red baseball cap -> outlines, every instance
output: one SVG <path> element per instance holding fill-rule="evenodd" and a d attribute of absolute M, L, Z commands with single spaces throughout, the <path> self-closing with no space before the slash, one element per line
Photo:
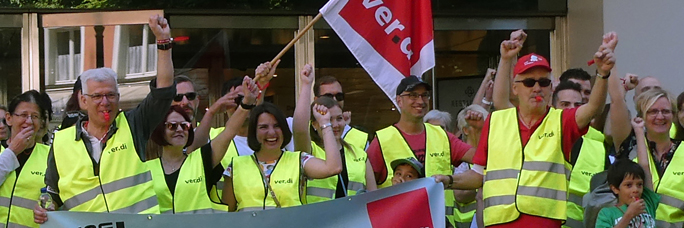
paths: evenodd
<path fill-rule="evenodd" d="M 514 68 L 514 73 L 513 77 L 514 77 L 519 74 L 523 73 L 528 70 L 535 67 L 541 67 L 549 71 L 549 72 L 552 70 L 547 60 L 542 56 L 534 53 L 530 53 L 532 54 L 529 54 L 519 58 Z"/>

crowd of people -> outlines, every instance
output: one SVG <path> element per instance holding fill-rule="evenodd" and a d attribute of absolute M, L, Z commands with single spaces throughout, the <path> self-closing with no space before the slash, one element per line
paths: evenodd
<path fill-rule="evenodd" d="M 306 65 L 300 72 L 300 90 L 293 117 L 288 117 L 276 106 L 262 100 L 279 62 L 265 62 L 256 68 L 255 77 L 234 78 L 223 84 L 222 97 L 209 107 L 201 120 L 196 120 L 199 98 L 195 84 L 188 76 L 175 76 L 171 56 L 172 42 L 169 23 L 161 16 L 151 16 L 149 24 L 158 44 L 157 77 L 150 82 L 150 92 L 136 108 L 120 113 L 117 73 L 107 68 L 90 69 L 82 73 L 76 83 L 61 126 L 52 134 L 48 134 L 47 125 L 52 113 L 50 97 L 33 89 L 13 98 L 7 106 L 0 106 L 0 210 L 0 224 L 7 227 L 37 227 L 48 220 L 47 210 L 110 213 L 173 214 L 225 213 L 290 207 L 342 198 L 426 177 L 444 185 L 445 225 L 453 227 L 684 227 L 684 163 L 684 152 L 678 152 L 684 133 L 684 92 L 675 99 L 654 77 L 616 76 L 614 51 L 618 42 L 617 33 L 607 33 L 593 58 L 596 65 L 595 77 L 580 68 L 567 70 L 557 79 L 552 79 L 550 65 L 544 56 L 533 53 L 518 57 L 527 35 L 519 29 L 501 43 L 498 69 L 489 69 L 471 105 L 463 108 L 454 121 L 449 113 L 436 110 L 428 111 L 433 87 L 414 76 L 406 77 L 398 84 L 395 100 L 401 115 L 395 124 L 370 134 L 350 125 L 350 114 L 344 110 L 344 89 L 334 76 L 316 77 L 312 65 Z M 45 208 L 36 203 L 44 186 L 56 206 Z M 636 115 L 630 115 L 624 95 L 633 89 Z M 211 128 L 211 119 L 224 113 L 229 117 L 224 127 Z"/>

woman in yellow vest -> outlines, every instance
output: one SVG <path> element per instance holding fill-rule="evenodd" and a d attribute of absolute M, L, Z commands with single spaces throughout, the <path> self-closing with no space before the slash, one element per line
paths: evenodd
<path fill-rule="evenodd" d="M 4 227 L 40 227 L 33 220 L 33 209 L 39 197 L 41 188 L 45 187 L 43 180 L 47 164 L 48 146 L 36 142 L 40 140 L 37 135 L 42 123 L 48 119 L 50 107 L 42 107 L 42 103 L 51 104 L 51 101 L 44 102 L 45 97 L 33 89 L 15 97 L 10 103 L 8 110 L 3 117 L 10 128 L 11 136 L 0 148 L 4 148 L 0 154 L 0 178 L 3 182 L 0 186 L 0 224 Z"/>
<path fill-rule="evenodd" d="M 246 211 L 261 210 L 302 205 L 304 201 L 303 189 L 306 185 L 306 179 L 323 179 L 339 174 L 342 169 L 339 153 L 336 149 L 336 140 L 331 128 L 330 113 L 324 106 L 314 105 L 316 119 L 321 125 L 321 132 L 326 150 L 325 149 L 326 160 L 322 160 L 304 152 L 282 151 L 291 139 L 292 135 L 284 115 L 276 106 L 270 103 L 264 103 L 256 107 L 251 111 L 249 120 L 248 141 L 248 146 L 256 152 L 252 155 L 234 157 L 231 163 L 224 172 L 225 181 L 222 199 L 224 203 L 228 204 L 231 211 Z"/>
<path fill-rule="evenodd" d="M 0 120 L 0 141 L 5 141 L 8 137 L 8 131 L 7 126 L 4 120 L 5 114 L 7 112 L 7 108 L 4 106 L 0 104 L 0 118 L 2 118 L 2 120 Z M 2 150 L 4 150 L 3 148 Z"/>
<path fill-rule="evenodd" d="M 335 140 L 335 150 L 339 152 L 342 165 L 342 172 L 335 176 L 324 179 L 308 181 L 306 191 L 307 204 L 355 195 L 360 192 L 376 190 L 377 188 L 371 166 L 364 149 L 347 143 L 343 138 L 343 131 L 346 124 L 341 107 L 333 98 L 322 96 L 316 99 L 310 107 L 309 103 L 312 97 L 311 88 L 314 76 L 311 65 L 306 65 L 300 77 L 302 83 L 293 119 L 293 132 L 296 150 L 309 152 L 317 158 L 326 160 L 325 147 L 322 138 L 321 124 L 311 115 L 312 105 L 326 106 L 331 117 L 328 121 L 331 125 Z"/>
<path fill-rule="evenodd" d="M 158 197 L 161 213 L 176 214 L 189 214 L 214 213 L 214 203 L 209 199 L 208 191 L 221 177 L 222 168 L 216 169 L 219 165 L 231 140 L 235 135 L 239 127 L 245 120 L 249 112 L 256 102 L 256 97 L 258 93 L 256 84 L 246 76 L 243 83 L 245 97 L 236 111 L 226 124 L 225 130 L 210 142 L 193 151 L 186 149 L 193 143 L 194 133 L 190 123 L 191 119 L 180 106 L 174 106 L 168 111 L 164 122 L 160 123 L 151 135 L 151 139 L 156 143 L 162 146 L 162 151 L 157 158 L 146 162 L 152 173 L 155 191 Z M 205 115 L 205 119 L 211 119 Z"/>
<path fill-rule="evenodd" d="M 684 205 L 684 189 L 680 186 L 684 185 L 684 153 L 682 145 L 680 140 L 670 138 L 670 131 L 671 125 L 679 125 L 676 115 L 678 112 L 674 97 L 668 92 L 659 88 L 652 88 L 637 96 L 635 108 L 638 116 L 643 118 L 649 155 L 649 161 L 654 189 L 662 197 L 656 211 L 656 227 L 682 227 L 684 223 L 684 211 L 680 205 Z M 636 139 L 633 132 L 632 126 L 620 121 L 625 120 L 630 121 L 626 108 L 616 110 L 614 106 L 611 112 L 618 115 L 611 115 L 613 138 L 616 146 L 620 146 L 621 154 L 629 153 L 629 159 L 634 158 L 636 154 Z M 616 131 L 631 132 L 629 136 L 616 137 Z M 620 99 L 612 99 L 613 104 L 620 102 L 625 103 Z"/>

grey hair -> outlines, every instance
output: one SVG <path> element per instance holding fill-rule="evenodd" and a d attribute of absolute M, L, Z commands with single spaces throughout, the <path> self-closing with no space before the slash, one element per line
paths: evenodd
<path fill-rule="evenodd" d="M 101 82 L 109 80 L 113 80 L 115 84 L 116 91 L 119 91 L 118 87 L 117 76 L 116 72 L 110 68 L 97 68 L 95 69 L 91 69 L 84 72 L 80 75 L 81 79 L 82 89 L 82 94 L 88 94 L 88 90 L 87 83 L 88 80 L 93 80 L 97 82 Z"/>
<path fill-rule="evenodd" d="M 472 111 L 482 113 L 483 117 L 486 118 L 489 114 L 489 112 L 481 106 L 476 104 L 473 104 L 463 109 L 458 113 L 457 120 L 457 125 L 459 129 L 460 130 L 464 129 L 463 128 L 468 126 L 467 122 L 465 118 L 467 111 Z"/>
<path fill-rule="evenodd" d="M 444 111 L 434 110 L 430 110 L 423 118 L 423 122 L 427 122 L 434 119 L 441 121 L 445 126 L 444 125 L 446 131 L 452 132 L 452 117 L 450 113 Z"/>

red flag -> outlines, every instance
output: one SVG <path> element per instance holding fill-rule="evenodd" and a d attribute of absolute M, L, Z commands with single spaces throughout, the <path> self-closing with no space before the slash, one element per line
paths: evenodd
<path fill-rule="evenodd" d="M 320 11 L 327 22 L 350 50 L 359 62 L 386 94 L 394 102 L 395 92 L 400 80 L 413 74 L 419 77 L 425 72 L 435 66 L 433 34 L 433 24 L 431 8 L 431 2 L 427 0 L 330 0 Z"/>
<path fill-rule="evenodd" d="M 420 228 L 434 228 L 431 215 L 430 204 L 426 188 L 419 189 L 384 198 L 367 204 L 367 209 L 370 221 L 373 228 L 413 227 Z"/>

